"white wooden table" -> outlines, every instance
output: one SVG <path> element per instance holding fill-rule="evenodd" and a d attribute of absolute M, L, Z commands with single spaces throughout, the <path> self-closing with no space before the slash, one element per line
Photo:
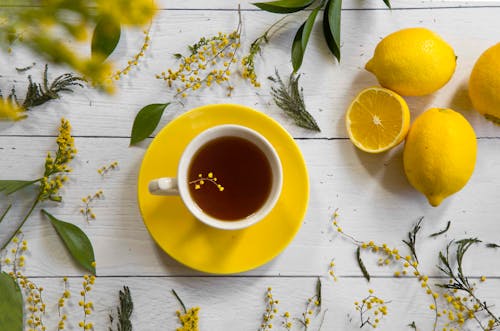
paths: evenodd
<path fill-rule="evenodd" d="M 474 112 L 467 96 L 467 81 L 474 62 L 483 51 L 499 41 L 500 2 L 393 1 L 393 11 L 387 10 L 382 1 L 344 1 L 342 17 L 342 63 L 336 63 L 324 44 L 319 19 L 312 35 L 301 72 L 306 104 L 322 129 L 321 133 L 312 133 L 296 127 L 272 102 L 266 77 L 274 72 L 275 67 L 283 74 L 290 72 L 289 51 L 292 38 L 303 17 L 281 29 L 264 48 L 257 65 L 262 86 L 258 91 L 238 78 L 233 96 L 228 99 L 222 89 L 215 88 L 189 97 L 184 107 L 176 106 L 166 110 L 161 127 L 186 110 L 209 103 L 239 103 L 261 110 L 280 122 L 295 138 L 307 162 L 311 185 L 308 211 L 299 233 L 281 255 L 266 265 L 243 274 L 220 277 L 198 273 L 176 262 L 156 246 L 143 224 L 136 202 L 136 178 L 149 139 L 138 147 L 128 147 L 131 127 L 136 112 L 145 104 L 168 101 L 174 95 L 153 75 L 176 65 L 172 53 L 180 52 L 203 35 L 232 30 L 237 22 L 237 3 L 223 0 L 201 1 L 161 0 L 161 9 L 152 26 L 151 47 L 137 69 L 118 83 L 118 93 L 111 97 L 89 89 L 79 90 L 32 112 L 27 120 L 16 123 L 0 123 L 0 178 L 5 179 L 36 179 L 42 170 L 45 153 L 55 148 L 54 140 L 59 119 L 64 116 L 72 123 L 78 153 L 70 181 L 64 188 L 64 201 L 60 206 L 48 205 L 54 214 L 83 228 L 93 242 L 96 255 L 98 278 L 91 296 L 97 308 L 91 318 L 98 330 L 107 330 L 109 313 L 117 305 L 117 292 L 124 284 L 131 288 L 135 305 L 134 330 L 173 330 L 178 326 L 175 313 L 179 306 L 169 289 L 175 289 L 187 305 L 200 307 L 201 330 L 253 331 L 259 329 L 264 306 L 265 289 L 272 286 L 281 313 L 288 311 L 297 317 L 304 310 L 306 299 L 314 294 L 317 277 L 321 277 L 323 286 L 323 309 L 327 310 L 322 330 L 356 330 L 360 321 L 352 303 L 366 296 L 370 287 L 381 297 L 390 301 L 388 317 L 378 327 L 383 330 L 406 330 L 413 320 L 423 330 L 430 330 L 434 314 L 428 307 L 431 301 L 414 278 L 393 278 L 394 268 L 376 266 L 376 255 L 365 255 L 364 260 L 372 277 L 370 284 L 363 278 L 355 258 L 355 247 L 332 229 L 331 216 L 337 208 L 342 229 L 361 240 L 372 240 L 405 250 L 402 240 L 420 216 L 425 219 L 418 249 L 423 271 L 434 277 L 429 283 L 441 282 L 435 267 L 438 253 L 452 238 L 477 237 L 487 242 L 500 243 L 499 205 L 500 175 L 500 129 Z M 423 196 L 409 186 L 402 169 L 401 146 L 386 154 L 369 155 L 355 149 L 347 138 L 343 117 L 348 104 L 361 89 L 377 84 L 375 77 L 363 69 L 379 40 L 390 32 L 413 25 L 433 29 L 453 46 L 458 56 L 457 72 L 445 87 L 430 97 L 407 98 L 413 117 L 431 107 L 450 107 L 462 113 L 472 124 L 478 137 L 478 157 L 475 172 L 467 186 L 437 208 L 430 207 Z M 74 264 L 47 221 L 36 211 L 23 229 L 30 248 L 25 274 L 46 288 L 45 299 L 48 304 L 47 325 L 54 330 L 57 317 L 56 302 L 61 290 L 63 276 L 68 276 L 73 291 L 77 294 L 83 271 Z M 500 284 L 499 251 L 479 246 L 471 249 L 465 266 L 467 274 L 476 279 L 483 275 L 489 279 L 480 285 L 479 294 L 500 312 Z M 258 10 L 248 3 L 242 3 L 244 49 L 280 16 Z M 30 64 L 34 57 L 22 49 L 14 49 L 14 55 L 0 57 L 1 71 L 0 88 L 7 91 L 14 83 L 23 89 L 25 77 L 8 68 Z M 112 58 L 121 65 L 140 47 L 142 36 L 140 31 L 126 31 Z M 81 198 L 102 188 L 105 198 L 92 205 L 98 219 L 88 224 L 79 213 Z M 27 191 L 17 196 L 12 213 L 0 229 L 1 239 L 23 214 L 30 197 Z M 96 169 L 113 161 L 119 161 L 119 169 L 101 178 Z M 443 236 L 430 239 L 428 235 L 445 227 L 448 220 L 452 222 L 451 229 Z M 78 321 L 80 312 L 76 294 L 68 309 Z M 335 258 L 337 283 L 328 276 L 329 262 Z M 30 73 L 39 78 L 42 61 Z M 10 202 L 2 198 L 0 211 Z M 281 326 L 277 317 L 274 328 Z M 64 70 L 54 68 L 51 74 Z"/>

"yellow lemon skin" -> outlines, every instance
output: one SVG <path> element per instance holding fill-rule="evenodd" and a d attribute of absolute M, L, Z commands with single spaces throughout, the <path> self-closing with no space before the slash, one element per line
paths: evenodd
<path fill-rule="evenodd" d="M 453 48 L 434 32 L 424 28 L 407 28 L 393 33 L 381 40 L 377 46 L 371 60 L 366 64 L 365 69 L 374 74 L 382 86 L 392 90 L 404 96 L 420 96 L 433 93 L 445 85 L 451 79 L 456 67 L 456 58 Z"/>
<path fill-rule="evenodd" d="M 460 114 L 450 109 L 432 108 L 423 113 L 416 119 L 411 127 L 406 139 L 403 155 L 404 170 L 411 185 L 426 196 L 432 206 L 437 206 L 447 197 L 457 192 L 463 188 L 471 177 L 476 163 L 477 145 L 476 137 L 473 129 L 466 119 Z"/>
<path fill-rule="evenodd" d="M 498 125 L 500 122 L 500 42 L 487 50 L 479 57 L 474 66 L 469 81 L 469 95 L 475 110 L 484 115 L 489 119 L 495 121 Z"/>

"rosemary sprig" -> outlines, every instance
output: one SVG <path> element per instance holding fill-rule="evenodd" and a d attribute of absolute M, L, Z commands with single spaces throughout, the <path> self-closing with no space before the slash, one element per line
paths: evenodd
<path fill-rule="evenodd" d="M 31 76 L 28 76 L 29 82 L 25 98 L 21 106 L 26 110 L 43 104 L 49 101 L 60 97 L 59 92 L 73 92 L 72 87 L 77 86 L 84 87 L 82 83 L 86 80 L 71 73 L 67 73 L 59 76 L 49 85 L 48 80 L 48 65 L 46 64 L 45 66 L 42 84 L 33 82 Z M 13 90 L 13 95 L 17 102 L 17 98 Z"/>
<path fill-rule="evenodd" d="M 491 248 L 500 248 L 500 245 L 499 245 L 495 243 L 488 243 L 487 242 L 486 247 Z"/>
<path fill-rule="evenodd" d="M 412 255 L 415 259 L 415 261 L 419 262 L 417 257 L 416 250 L 416 237 L 421 228 L 421 224 L 423 220 L 422 216 L 417 223 L 409 233 L 408 231 L 408 241 L 406 240 L 402 240 L 409 248 L 412 254 Z"/>
<path fill-rule="evenodd" d="M 271 87 L 271 94 L 277 106 L 282 109 L 285 113 L 287 115 L 294 120 L 295 124 L 300 127 L 315 131 L 321 131 L 312 115 L 306 110 L 303 94 L 303 89 L 299 87 L 299 83 L 300 75 L 291 74 L 286 85 L 281 78 L 277 70 L 275 72 L 275 77 L 271 76 L 267 78 L 277 85 L 277 87 Z"/>
<path fill-rule="evenodd" d="M 123 290 L 119 290 L 119 297 L 120 303 L 117 309 L 118 320 L 116 324 L 116 331 L 132 331 L 132 324 L 130 318 L 132 314 L 133 310 L 133 303 L 130 291 L 128 287 L 124 285 Z M 109 315 L 111 326 L 108 331 L 113 331 L 113 325 L 114 319 L 112 315 Z"/>
<path fill-rule="evenodd" d="M 438 232 L 432 234 L 428 237 L 436 237 L 445 233 L 449 230 L 451 224 L 451 220 L 450 222 L 449 220 L 445 228 L 445 229 L 442 230 Z"/>

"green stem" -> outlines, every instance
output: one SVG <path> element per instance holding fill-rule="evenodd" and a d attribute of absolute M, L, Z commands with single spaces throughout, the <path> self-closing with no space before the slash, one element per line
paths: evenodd
<path fill-rule="evenodd" d="M 183 309 L 184 313 L 187 313 L 187 309 L 185 305 L 178 295 L 174 289 L 172 289 L 172 292 L 178 301 L 181 305 Z"/>
<path fill-rule="evenodd" d="M 40 195 L 41 194 L 37 195 L 37 196 L 28 212 L 22 221 L 18 226 L 16 230 L 14 231 L 10 237 L 4 244 L 0 249 L 0 251 L 1 251 L 6 248 L 6 247 L 16 235 L 27 220 L 32 213 L 34 209 L 37 205 L 39 201 Z"/>
<path fill-rule="evenodd" d="M 286 15 L 272 24 L 264 33 L 263 36 L 266 40 L 267 42 L 267 40 L 270 36 L 268 35 L 271 30 L 280 23 L 284 21 L 286 19 L 292 15 L 289 14 L 287 15 Z"/>
<path fill-rule="evenodd" d="M 11 209 L 12 205 L 11 203 L 0 217 L 0 223 L 1 223 L 10 209 Z"/>

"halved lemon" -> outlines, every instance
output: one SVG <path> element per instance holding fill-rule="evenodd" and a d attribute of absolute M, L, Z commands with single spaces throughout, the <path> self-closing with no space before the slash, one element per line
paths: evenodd
<path fill-rule="evenodd" d="M 408 132 L 410 124 L 410 114 L 408 106 L 404 99 L 396 93 L 390 90 L 379 87 L 370 87 L 360 92 L 348 108 L 346 115 L 346 125 L 349 137 L 352 143 L 361 150 L 371 153 L 380 153 L 386 151 L 400 143 L 406 136 Z"/>

